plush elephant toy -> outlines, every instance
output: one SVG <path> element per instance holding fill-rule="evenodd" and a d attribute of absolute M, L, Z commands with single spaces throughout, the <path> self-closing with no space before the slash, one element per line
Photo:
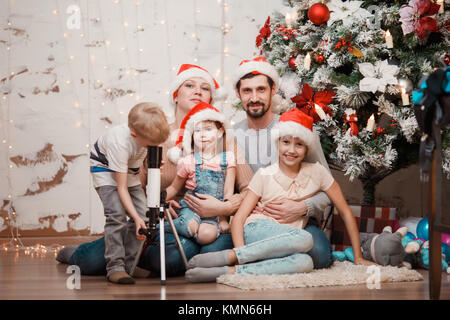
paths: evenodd
<path fill-rule="evenodd" d="M 419 251 L 418 244 L 414 242 L 410 242 L 404 247 L 402 244 L 402 240 L 409 230 L 405 227 L 400 228 L 394 233 L 392 233 L 392 228 L 388 226 L 383 229 L 383 232 L 379 234 L 375 233 L 365 234 L 360 234 L 360 240 L 363 258 L 383 266 L 389 265 L 399 267 L 406 267 L 411 268 L 411 264 L 404 262 L 406 254 Z M 340 261 L 349 260 L 354 261 L 353 251 L 352 248 L 347 248 L 344 252 L 340 251 L 334 251 L 332 254 L 334 259 Z"/>

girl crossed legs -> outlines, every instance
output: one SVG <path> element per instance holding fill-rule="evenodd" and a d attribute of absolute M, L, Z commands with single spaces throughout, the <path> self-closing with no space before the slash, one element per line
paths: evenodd
<path fill-rule="evenodd" d="M 283 274 L 292 273 L 309 272 L 313 270 L 313 262 L 311 257 L 307 253 L 313 246 L 313 238 L 307 231 L 278 223 L 270 220 L 259 220 L 244 226 L 244 232 L 245 246 L 232 249 L 198 255 L 189 260 L 189 269 L 186 273 L 186 279 L 191 282 L 207 282 L 214 281 L 219 276 L 226 273 L 247 274 Z"/>

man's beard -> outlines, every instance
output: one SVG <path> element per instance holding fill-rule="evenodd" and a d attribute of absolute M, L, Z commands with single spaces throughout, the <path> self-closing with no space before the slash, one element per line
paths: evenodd
<path fill-rule="evenodd" d="M 247 109 L 245 110 L 248 116 L 255 119 L 263 117 L 267 112 L 269 109 L 269 107 L 268 106 L 266 109 L 266 105 L 263 103 L 258 101 L 256 102 L 249 102 L 247 105 Z M 252 109 L 250 107 L 254 105 L 260 105 L 262 109 L 258 109 L 257 111 L 252 111 Z M 271 101 L 269 101 L 269 106 L 270 106 Z"/>

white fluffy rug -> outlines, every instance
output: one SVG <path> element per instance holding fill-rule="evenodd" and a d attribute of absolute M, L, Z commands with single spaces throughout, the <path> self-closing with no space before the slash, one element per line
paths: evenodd
<path fill-rule="evenodd" d="M 217 283 L 223 284 L 245 290 L 283 289 L 290 288 L 316 287 L 325 286 L 341 286 L 372 283 L 372 281 L 378 278 L 380 283 L 414 281 L 423 280 L 423 276 L 419 272 L 405 268 L 401 268 L 389 266 L 379 266 L 379 273 L 376 271 L 368 272 L 368 266 L 356 265 L 347 261 L 341 262 L 335 261 L 333 265 L 327 269 L 314 270 L 309 273 L 303 273 L 280 275 L 223 275 L 217 278 Z"/>

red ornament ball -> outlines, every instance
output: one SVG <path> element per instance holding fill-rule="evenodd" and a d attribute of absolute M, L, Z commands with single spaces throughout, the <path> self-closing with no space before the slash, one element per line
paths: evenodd
<path fill-rule="evenodd" d="M 319 63 L 323 63 L 325 59 L 325 57 L 321 54 L 320 54 L 316 57 L 316 61 Z"/>
<path fill-rule="evenodd" d="M 289 66 L 292 70 L 296 70 L 297 68 L 295 64 L 296 58 L 297 57 L 291 57 L 289 60 L 288 64 Z"/>
<path fill-rule="evenodd" d="M 308 11 L 308 17 L 310 21 L 317 25 L 319 25 L 328 21 L 330 16 L 330 12 L 328 8 L 325 4 L 320 3 L 316 3 L 311 6 Z"/>

